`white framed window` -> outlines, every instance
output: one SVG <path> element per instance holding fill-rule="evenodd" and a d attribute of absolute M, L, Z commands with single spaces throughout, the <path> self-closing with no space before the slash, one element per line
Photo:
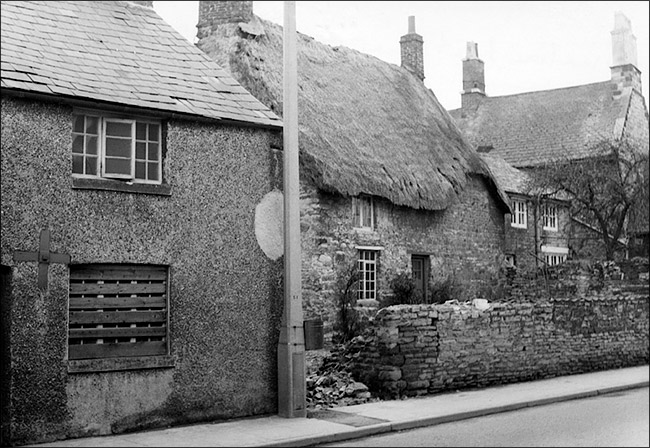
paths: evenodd
<path fill-rule="evenodd" d="M 82 177 L 114 179 L 137 183 L 162 184 L 162 125 L 159 121 L 142 119 L 127 119 L 88 114 L 75 114 L 73 118 L 72 147 L 73 176 Z"/>
<path fill-rule="evenodd" d="M 512 203 L 511 226 L 518 228 L 527 228 L 527 205 L 525 201 L 519 200 L 513 200 Z"/>
<path fill-rule="evenodd" d="M 547 266 L 554 266 L 565 262 L 567 258 L 568 254 L 568 248 L 542 245 L 541 249 L 544 257 L 544 260 Z"/>
<path fill-rule="evenodd" d="M 554 204 L 545 203 L 542 208 L 543 230 L 556 231 L 558 230 L 558 223 L 557 206 Z"/>
<path fill-rule="evenodd" d="M 566 261 L 566 255 L 558 254 L 546 254 L 545 257 L 545 261 L 546 265 L 551 266 L 559 265 L 560 264 Z"/>
<path fill-rule="evenodd" d="M 359 258 L 358 262 L 359 276 L 358 299 L 377 299 L 377 257 L 378 251 L 374 250 L 359 250 Z"/>
<path fill-rule="evenodd" d="M 373 199 L 369 196 L 362 195 L 357 197 L 352 198 L 353 213 L 354 219 L 354 228 L 373 229 L 375 224 L 374 209 Z"/>

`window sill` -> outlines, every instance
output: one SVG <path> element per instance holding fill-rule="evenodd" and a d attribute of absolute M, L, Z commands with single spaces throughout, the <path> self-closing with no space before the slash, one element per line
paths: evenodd
<path fill-rule="evenodd" d="M 86 373 L 148 369 L 165 368 L 171 368 L 175 367 L 173 358 L 168 355 L 163 356 L 131 357 L 115 358 L 72 360 L 68 360 L 68 373 Z"/>
<path fill-rule="evenodd" d="M 368 227 L 353 227 L 353 229 L 355 232 L 362 233 L 374 233 L 376 232 L 374 228 Z"/>
<path fill-rule="evenodd" d="M 128 184 L 124 182 L 107 179 L 78 178 L 74 177 L 72 179 L 72 185 L 73 189 L 98 190 L 154 195 L 171 196 L 171 186 L 167 184 L 142 184 L 136 183 Z"/>

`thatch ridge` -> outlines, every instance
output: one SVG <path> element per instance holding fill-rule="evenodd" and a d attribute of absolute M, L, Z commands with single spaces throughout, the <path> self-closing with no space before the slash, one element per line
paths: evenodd
<path fill-rule="evenodd" d="M 301 175 L 308 177 L 320 188 L 352 196 L 364 193 L 383 197 L 398 205 L 435 210 L 446 209 L 467 185 L 468 174 L 476 174 L 492 178 L 487 167 L 463 136 L 453 120 L 434 95 L 421 81 L 405 69 L 346 47 L 334 47 L 320 43 L 298 32 L 298 96 L 301 162 Z M 255 16 L 254 20 L 263 34 L 252 35 L 243 31 L 239 24 L 219 25 L 210 36 L 201 40 L 199 47 L 230 72 L 248 91 L 281 117 L 282 111 L 282 27 Z M 498 191 L 500 198 L 507 204 L 505 193 Z"/>

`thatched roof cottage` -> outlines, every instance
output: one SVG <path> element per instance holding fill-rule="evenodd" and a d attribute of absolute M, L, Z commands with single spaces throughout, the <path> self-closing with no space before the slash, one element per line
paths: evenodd
<path fill-rule="evenodd" d="M 497 269 L 503 256 L 503 215 L 508 209 L 506 196 L 496 185 L 488 169 L 432 92 L 423 83 L 423 38 L 415 32 L 415 21 L 410 17 L 408 34 L 401 38 L 402 64 L 398 66 L 346 47 L 331 47 L 299 32 L 297 38 L 300 169 L 302 203 L 303 297 L 307 315 L 317 314 L 326 319 L 336 279 L 340 279 L 339 269 L 357 262 L 366 280 L 360 284 L 359 298 L 380 301 L 390 295 L 390 280 L 399 272 L 412 272 L 419 280 L 418 287 L 423 295 L 430 295 L 436 283 L 463 270 L 471 271 L 473 279 Z M 282 27 L 253 15 L 251 1 L 237 2 L 201 1 L 200 5 L 197 46 L 225 68 L 257 98 L 279 115 L 282 111 Z"/>

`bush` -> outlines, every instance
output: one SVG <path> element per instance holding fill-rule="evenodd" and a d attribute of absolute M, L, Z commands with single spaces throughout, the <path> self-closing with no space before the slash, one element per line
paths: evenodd
<path fill-rule="evenodd" d="M 451 300 L 464 301 L 464 286 L 459 282 L 455 276 L 449 275 L 444 279 L 433 284 L 430 288 L 430 298 L 429 303 L 441 304 Z"/>
<path fill-rule="evenodd" d="M 358 283 L 360 274 L 356 262 L 346 268 L 342 269 L 339 274 L 336 286 L 337 302 L 337 318 L 334 325 L 334 333 L 332 342 L 336 344 L 347 342 L 356 336 L 361 333 L 362 327 L 356 307 L 358 288 Z"/>
<path fill-rule="evenodd" d="M 423 303 L 421 292 L 416 289 L 415 283 L 408 272 L 401 272 L 394 276 L 390 283 L 390 287 L 393 291 L 393 295 L 388 295 L 382 299 L 382 307 L 401 304 L 412 304 Z"/>

